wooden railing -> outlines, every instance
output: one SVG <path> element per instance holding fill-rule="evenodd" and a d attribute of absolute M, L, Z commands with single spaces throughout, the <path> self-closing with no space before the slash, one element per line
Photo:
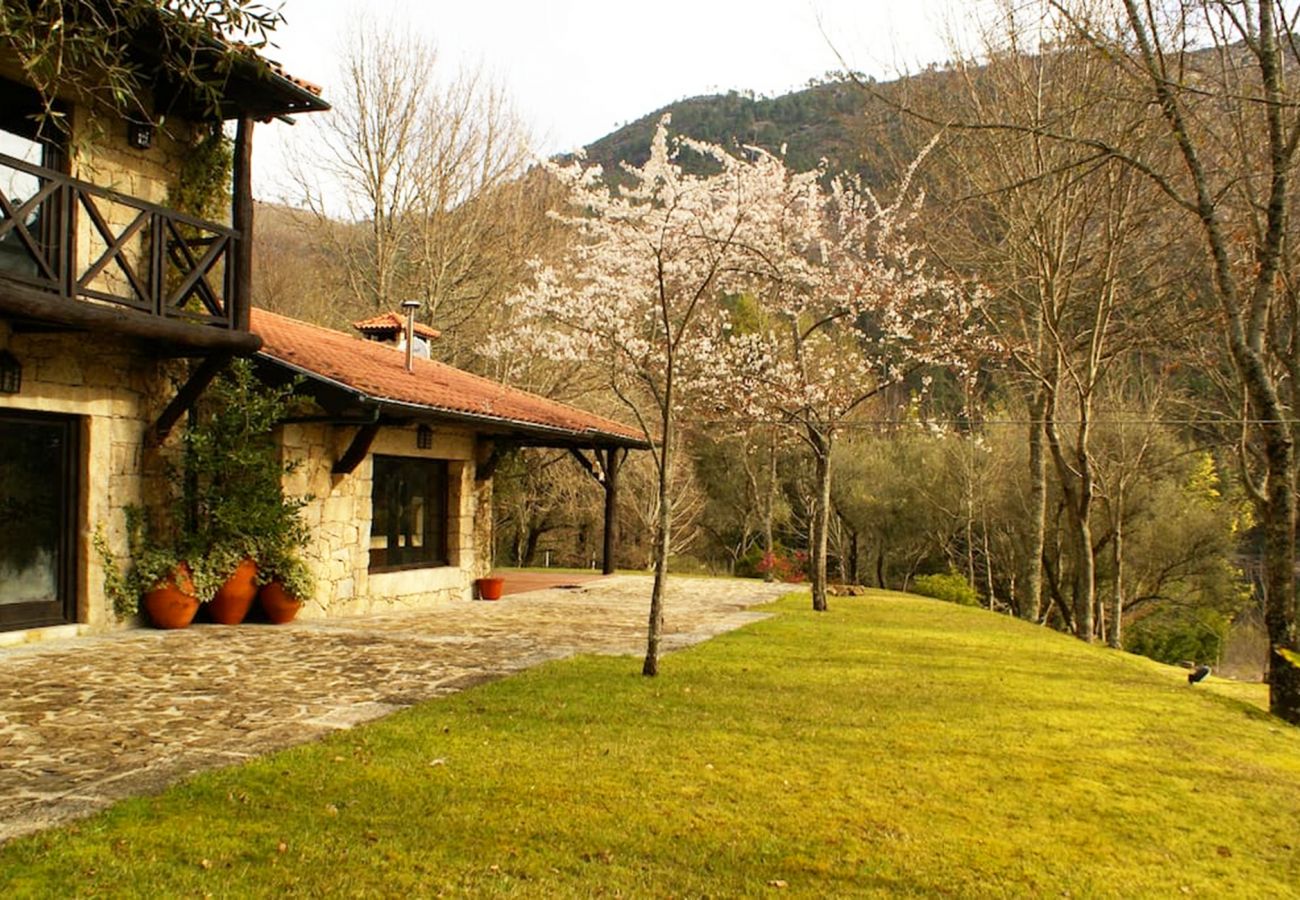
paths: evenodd
<path fill-rule="evenodd" d="M 0 154 L 0 279 L 14 281 L 65 299 L 125 307 L 147 314 L 228 329 L 239 328 L 240 293 L 235 284 L 239 235 L 235 230 L 68 177 L 53 170 Z"/>

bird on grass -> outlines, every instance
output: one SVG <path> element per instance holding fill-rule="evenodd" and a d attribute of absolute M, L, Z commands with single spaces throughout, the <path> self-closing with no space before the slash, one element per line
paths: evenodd
<path fill-rule="evenodd" d="M 1187 675 L 1189 685 L 1198 683 L 1206 678 L 1211 672 L 1211 667 L 1207 665 L 1201 664 L 1196 667 L 1192 672 Z"/>

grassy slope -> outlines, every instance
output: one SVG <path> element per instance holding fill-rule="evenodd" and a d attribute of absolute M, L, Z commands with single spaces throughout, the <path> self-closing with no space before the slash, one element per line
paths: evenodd
<path fill-rule="evenodd" d="M 827 616 L 804 611 L 806 597 L 782 601 L 776 618 L 668 658 L 658 681 L 643 680 L 627 658 L 584 658 L 550 665 L 247 766 L 202 776 L 159 797 L 129 801 L 96 818 L 9 845 L 0 852 L 0 894 L 318 893 L 756 894 L 784 881 L 788 893 L 1021 894 L 1068 890 L 1075 895 L 1286 895 L 1300 884 L 1300 734 L 1237 700 L 1187 686 L 1182 673 L 978 611 L 896 595 L 837 600 Z"/>

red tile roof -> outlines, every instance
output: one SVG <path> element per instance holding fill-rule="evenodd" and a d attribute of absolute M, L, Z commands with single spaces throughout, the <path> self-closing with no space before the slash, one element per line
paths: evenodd
<path fill-rule="evenodd" d="M 260 356 L 279 362 L 310 377 L 346 387 L 375 401 L 418 407 L 450 417 L 478 421 L 535 436 L 559 433 L 559 437 L 623 446 L 646 446 L 641 431 L 583 410 L 487 379 L 436 361 L 414 359 L 414 372 L 405 370 L 405 356 L 388 346 L 255 308 L 251 316 L 251 330 L 264 340 Z"/>
<path fill-rule="evenodd" d="M 322 95 L 323 91 L 322 87 L 314 83 L 292 75 L 287 72 L 279 62 L 263 58 L 272 73 L 306 91 L 318 97 Z"/>
<path fill-rule="evenodd" d="M 388 312 L 371 318 L 353 322 L 352 327 L 367 334 L 390 332 L 402 332 L 405 328 L 405 319 L 396 313 Z M 438 330 L 417 322 L 413 326 L 414 334 L 431 340 L 437 338 L 442 334 Z"/>

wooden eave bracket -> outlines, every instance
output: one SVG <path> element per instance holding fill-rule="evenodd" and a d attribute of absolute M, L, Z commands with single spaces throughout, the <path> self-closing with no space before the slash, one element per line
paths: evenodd
<path fill-rule="evenodd" d="M 366 457 L 381 426 L 377 421 L 361 426 L 343 455 L 336 461 L 332 468 L 332 474 L 339 475 L 350 475 Z"/>
<path fill-rule="evenodd" d="M 571 454 L 581 465 L 596 482 L 602 485 L 606 484 L 606 473 L 598 461 L 594 463 L 583 454 L 582 451 L 576 448 L 570 447 L 569 449 Z"/>
<path fill-rule="evenodd" d="M 228 365 L 233 357 L 221 354 L 207 357 L 189 377 L 145 434 L 145 446 L 150 449 L 160 446 L 183 415 L 191 408 L 214 379 Z"/>
<path fill-rule="evenodd" d="M 496 469 L 501 459 L 511 448 L 509 444 L 499 441 L 483 442 L 479 443 L 475 461 L 475 481 L 480 483 L 492 479 Z"/>

